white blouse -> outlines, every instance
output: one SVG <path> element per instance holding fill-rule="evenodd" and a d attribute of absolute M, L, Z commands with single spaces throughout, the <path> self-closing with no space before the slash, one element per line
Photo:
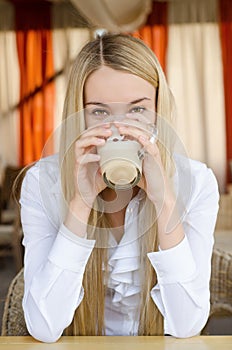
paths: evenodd
<path fill-rule="evenodd" d="M 63 225 L 58 155 L 54 155 L 40 160 L 37 164 L 28 170 L 22 185 L 21 200 L 21 216 L 24 235 L 23 242 L 25 247 L 24 268 L 25 286 L 23 306 L 28 331 L 34 338 L 46 342 L 55 342 L 62 334 L 64 329 L 71 323 L 76 309 L 82 301 L 84 294 L 82 283 L 83 275 L 88 260 L 96 241 L 78 237 Z M 177 337 L 188 337 L 198 334 L 204 326 L 209 315 L 210 299 L 209 285 L 211 268 L 211 257 L 214 240 L 213 235 L 218 208 L 218 189 L 216 180 L 211 170 L 199 162 L 176 156 L 176 170 L 174 180 L 175 190 L 185 234 L 183 241 L 173 248 L 149 253 L 147 255 L 157 274 L 158 282 L 151 291 L 151 296 L 164 317 L 164 333 Z M 108 291 L 105 302 L 105 317 L 106 335 L 136 335 L 138 331 L 138 307 L 140 299 L 139 257 L 140 253 L 136 238 L 139 234 L 137 225 L 138 205 L 143 195 L 141 190 L 138 195 L 132 199 L 127 208 L 125 219 L 125 233 L 118 245 L 113 236 L 110 237 Z"/>

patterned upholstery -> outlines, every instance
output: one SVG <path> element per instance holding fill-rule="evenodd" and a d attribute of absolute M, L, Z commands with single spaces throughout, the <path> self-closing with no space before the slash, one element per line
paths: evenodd
<path fill-rule="evenodd" d="M 220 323 L 220 318 L 230 317 L 228 319 L 229 321 L 232 314 L 232 254 L 219 249 L 214 249 L 212 259 L 212 268 L 210 284 L 210 292 L 211 296 L 210 299 L 211 304 L 210 311 L 210 315 L 206 324 L 204 328 L 201 332 L 202 335 L 210 335 L 210 321 L 213 319 L 218 319 Z"/>
<path fill-rule="evenodd" d="M 211 295 L 211 310 L 210 314 L 212 315 L 219 312 L 226 312 L 232 314 L 232 254 L 228 252 L 223 251 L 219 249 L 214 249 L 212 260 L 212 269 L 210 285 Z"/>
<path fill-rule="evenodd" d="M 1 336 L 18 336 L 29 335 L 25 324 L 24 315 L 22 307 L 22 301 L 24 290 L 24 281 L 23 270 L 22 268 L 16 276 L 15 276 L 10 285 L 8 291 L 5 303 L 3 316 L 2 323 L 2 329 Z"/>

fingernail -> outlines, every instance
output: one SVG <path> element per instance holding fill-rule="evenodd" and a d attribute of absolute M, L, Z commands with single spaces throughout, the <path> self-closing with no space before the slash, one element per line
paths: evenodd
<path fill-rule="evenodd" d="M 142 142 L 147 142 L 148 140 L 148 138 L 142 135 L 140 135 L 139 138 Z"/>
<path fill-rule="evenodd" d="M 97 143 L 100 144 L 101 144 L 105 143 L 105 139 L 99 138 L 98 140 L 97 138 Z"/>

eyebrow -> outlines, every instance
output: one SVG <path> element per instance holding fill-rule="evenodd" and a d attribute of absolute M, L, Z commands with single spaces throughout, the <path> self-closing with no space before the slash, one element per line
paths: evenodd
<path fill-rule="evenodd" d="M 85 106 L 90 105 L 98 105 L 106 107 L 109 105 L 104 103 L 93 101 L 91 101 L 86 103 L 85 102 Z M 127 104 L 133 105 L 131 104 L 135 104 L 141 102 L 145 100 L 151 100 L 151 99 L 147 97 L 144 97 L 137 99 L 130 102 Z"/>

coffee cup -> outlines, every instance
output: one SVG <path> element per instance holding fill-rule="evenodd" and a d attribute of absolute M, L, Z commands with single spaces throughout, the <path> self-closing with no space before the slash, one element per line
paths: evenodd
<path fill-rule="evenodd" d="M 125 138 L 118 133 L 118 129 L 114 126 L 111 127 L 112 132 L 112 136 L 107 139 L 104 145 L 97 148 L 97 151 L 100 156 L 100 166 L 103 178 L 108 187 L 119 190 L 125 190 L 134 187 L 139 181 L 141 177 L 142 173 L 142 158 L 138 156 L 141 149 L 141 145 L 137 141 Z"/>

